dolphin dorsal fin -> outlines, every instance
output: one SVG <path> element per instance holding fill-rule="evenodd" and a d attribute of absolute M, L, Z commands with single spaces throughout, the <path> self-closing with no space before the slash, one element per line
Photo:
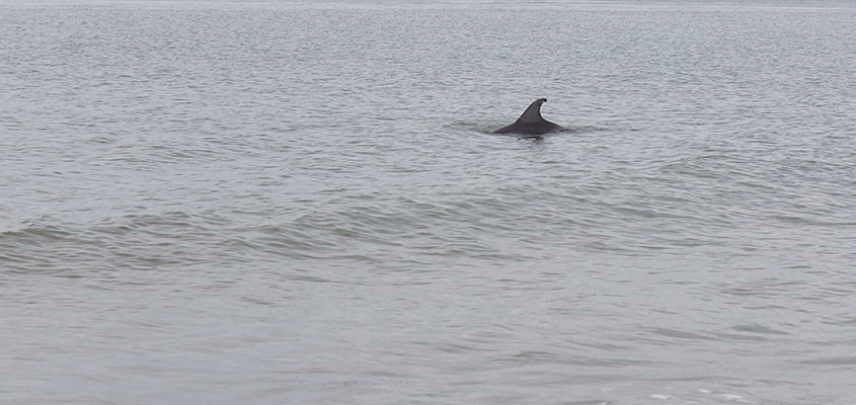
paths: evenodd
<path fill-rule="evenodd" d="M 540 109 L 542 104 L 548 100 L 545 98 L 539 98 L 529 105 L 529 106 L 519 118 L 518 117 L 517 123 L 534 122 L 543 122 L 544 120 L 540 113 Z"/>

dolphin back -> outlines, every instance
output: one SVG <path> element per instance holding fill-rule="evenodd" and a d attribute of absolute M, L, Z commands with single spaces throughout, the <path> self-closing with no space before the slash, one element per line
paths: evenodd
<path fill-rule="evenodd" d="M 532 135 L 541 135 L 549 132 L 564 131 L 568 129 L 554 123 L 544 120 L 540 113 L 540 109 L 542 104 L 548 100 L 545 98 L 539 98 L 529 105 L 529 106 L 519 118 L 512 124 L 490 132 L 494 134 L 509 134 Z"/>

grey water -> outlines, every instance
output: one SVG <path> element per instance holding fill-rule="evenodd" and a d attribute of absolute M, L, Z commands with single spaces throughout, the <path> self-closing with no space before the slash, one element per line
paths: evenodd
<path fill-rule="evenodd" d="M 844 2 L 329 2 L 5 1 L 0 4 L 0 404 L 856 404 L 856 4 Z M 544 96 L 543 117 L 573 130 L 535 139 L 491 135 Z"/>

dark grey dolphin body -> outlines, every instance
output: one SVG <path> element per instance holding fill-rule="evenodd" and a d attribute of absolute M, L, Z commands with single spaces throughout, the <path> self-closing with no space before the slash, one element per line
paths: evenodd
<path fill-rule="evenodd" d="M 498 134 L 540 135 L 551 132 L 564 131 L 568 131 L 568 129 L 543 119 L 540 113 L 540 109 L 542 104 L 548 100 L 545 98 L 541 98 L 534 101 L 514 123 L 496 130 L 490 133 Z"/>

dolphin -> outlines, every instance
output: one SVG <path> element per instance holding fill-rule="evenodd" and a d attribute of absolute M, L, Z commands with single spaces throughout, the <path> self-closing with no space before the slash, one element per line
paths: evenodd
<path fill-rule="evenodd" d="M 541 115 L 540 110 L 542 104 L 548 100 L 545 98 L 539 98 L 530 104 L 524 112 L 514 123 L 491 132 L 497 134 L 541 135 L 549 132 L 564 131 L 569 131 L 569 129 L 545 120 Z"/>

